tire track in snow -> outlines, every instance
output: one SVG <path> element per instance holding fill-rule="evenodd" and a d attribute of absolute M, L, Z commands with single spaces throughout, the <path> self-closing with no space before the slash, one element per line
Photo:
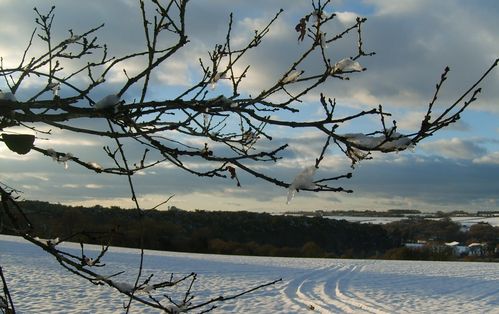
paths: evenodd
<path fill-rule="evenodd" d="M 347 305 L 337 300 L 325 298 L 321 288 L 328 281 L 337 281 L 337 275 L 340 274 L 337 270 L 338 266 L 333 267 L 324 268 L 321 273 L 315 276 L 319 278 L 307 278 L 298 288 L 297 293 L 307 298 L 312 306 L 320 313 L 339 313 L 339 311 L 350 313 L 352 309 Z"/>
<path fill-rule="evenodd" d="M 323 279 L 325 279 L 319 286 L 319 294 L 318 299 L 327 304 L 328 312 L 325 313 L 339 313 L 335 311 L 331 311 L 333 304 L 335 308 L 341 309 L 341 313 L 358 313 L 358 307 L 353 306 L 352 302 L 345 302 L 337 293 L 336 289 L 335 289 L 337 285 L 347 273 L 351 272 L 353 270 L 347 266 L 342 266 L 335 269 L 331 269 L 327 276 Z"/>
<path fill-rule="evenodd" d="M 394 311 L 371 299 L 357 295 L 349 290 L 351 280 L 361 273 L 365 266 L 353 265 L 355 266 L 348 266 L 334 265 L 336 266 L 325 267 L 309 272 L 304 273 L 290 281 L 283 291 L 283 295 L 287 302 L 291 304 L 293 309 L 305 309 L 312 310 L 311 305 L 315 312 L 324 313 L 372 313 L 376 314 L 389 313 Z"/>
<path fill-rule="evenodd" d="M 352 278 L 356 277 L 361 272 L 364 267 L 363 265 L 358 271 L 359 265 L 355 265 L 353 266 L 346 266 L 341 268 L 336 271 L 337 273 L 336 278 L 331 277 L 322 284 L 320 288 L 321 292 L 321 298 L 326 302 L 331 303 L 335 303 L 336 307 L 340 307 L 344 313 L 390 313 L 390 310 L 385 309 L 380 305 L 371 300 L 358 296 L 348 290 L 349 284 Z"/>
<path fill-rule="evenodd" d="M 322 279 L 329 280 L 330 278 L 324 274 L 335 273 L 337 272 L 333 270 L 338 266 L 329 266 L 302 273 L 300 276 L 294 278 L 290 281 L 282 292 L 285 303 L 290 304 L 290 309 L 297 310 L 297 312 L 301 313 L 306 309 L 321 313 L 339 313 L 345 311 L 345 306 L 340 302 L 325 303 L 321 298 L 314 295 L 313 291 L 317 284 L 317 281 Z"/>
<path fill-rule="evenodd" d="M 327 282 L 330 284 L 323 287 L 325 297 L 328 291 L 332 292 L 335 298 L 354 309 L 352 313 L 373 313 L 377 314 L 388 313 L 392 313 L 394 309 L 388 309 L 383 305 L 369 298 L 354 293 L 350 288 L 351 281 L 361 273 L 366 266 L 353 265 L 344 269 L 336 282 Z"/>
<path fill-rule="evenodd" d="M 480 286 L 481 290 L 486 291 L 485 293 L 480 292 L 479 296 L 470 299 L 471 302 L 477 301 L 482 301 L 488 299 L 492 299 L 491 301 L 495 303 L 499 303 L 499 296 L 498 298 L 499 292 L 499 288 L 490 290 L 489 290 L 483 286 L 485 285 L 483 284 Z"/>

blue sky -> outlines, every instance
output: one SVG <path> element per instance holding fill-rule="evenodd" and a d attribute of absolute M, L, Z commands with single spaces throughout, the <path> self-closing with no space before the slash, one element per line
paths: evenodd
<path fill-rule="evenodd" d="M 495 71 L 482 85 L 483 91 L 478 101 L 463 116 L 461 121 L 422 143 L 415 150 L 393 154 L 376 154 L 373 160 L 363 162 L 356 168 L 353 179 L 340 182 L 341 186 L 354 190 L 354 194 L 299 192 L 291 204 L 286 205 L 286 190 L 241 174 L 242 188 L 237 188 L 231 180 L 197 178 L 174 168 L 163 166 L 144 172 L 134 178 L 142 205 L 148 208 L 175 193 L 169 204 L 188 209 L 273 211 L 329 209 L 377 209 L 408 208 L 426 210 L 470 210 L 497 209 L 499 205 L 499 71 Z M 449 66 L 451 71 L 437 106 L 437 110 L 457 98 L 499 55 L 499 4 L 495 1 L 430 1 L 346 0 L 332 2 L 331 12 L 339 13 L 330 32 L 348 25 L 358 15 L 368 17 L 364 30 L 365 49 L 375 51 L 375 56 L 361 60 L 367 71 L 354 76 L 347 82 L 334 81 L 306 96 L 299 119 L 305 119 L 317 113 L 318 96 L 321 91 L 336 98 L 340 112 L 352 113 L 382 105 L 393 114 L 401 131 L 409 132 L 418 126 L 444 67 Z M 229 12 L 234 12 L 234 40 L 241 40 L 252 35 L 253 30 L 267 21 L 282 7 L 285 11 L 262 46 L 244 60 L 253 66 L 243 86 L 246 94 L 255 93 L 277 79 L 303 48 L 297 41 L 294 28 L 300 17 L 311 10 L 310 1 L 265 1 L 191 0 L 187 16 L 190 44 L 173 60 L 162 67 L 155 78 L 149 99 L 170 98 L 195 80 L 199 73 L 198 58 L 205 58 L 216 42 L 224 39 Z M 15 155 L 0 144 L 0 181 L 22 190 L 26 199 L 38 199 L 71 204 L 94 204 L 132 206 L 125 178 L 89 173 L 70 162 L 68 169 L 39 154 Z M 40 9 L 45 12 L 52 4 L 56 5 L 56 35 L 63 39 L 69 27 L 78 32 L 105 22 L 105 27 L 98 36 L 108 44 L 111 54 L 122 55 L 143 43 L 137 2 L 130 0 L 96 1 L 71 1 L 40 2 Z M 33 2 L 28 1 L 0 0 L 0 10 L 7 13 L 0 22 L 0 55 L 5 65 L 15 64 L 22 53 L 34 26 Z M 284 161 L 276 165 L 261 165 L 290 183 L 299 170 L 312 163 L 324 140 L 312 132 L 295 133 L 275 128 L 273 146 L 286 142 L 291 144 Z M 70 152 L 86 160 L 94 160 L 106 166 L 110 164 L 102 151 L 103 139 L 54 131 L 54 135 L 36 142 L 42 147 Z M 349 162 L 333 150 L 331 156 L 320 170 L 340 174 L 349 169 Z M 353 40 L 347 40 L 328 48 L 333 58 L 341 59 L 351 53 Z M 123 80 L 122 71 L 114 71 L 108 79 L 109 83 L 95 92 L 102 95 L 111 93 Z M 345 126 L 342 132 L 358 132 L 375 126 L 371 120 Z M 226 87 L 221 83 L 213 92 L 214 96 L 226 92 Z M 31 87 L 23 85 L 17 96 L 21 100 Z M 133 99 L 135 95 L 130 93 L 124 96 Z M 2 80 L 0 89 L 6 89 Z"/>

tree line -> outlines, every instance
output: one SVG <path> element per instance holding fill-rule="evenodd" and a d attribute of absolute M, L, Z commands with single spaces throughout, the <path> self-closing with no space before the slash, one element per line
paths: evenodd
<path fill-rule="evenodd" d="M 146 249 L 205 253 L 271 256 L 308 257 L 418 259 L 445 260 L 457 258 L 448 251 L 421 250 L 416 251 L 405 248 L 404 243 L 420 240 L 442 243 L 456 241 L 466 244 L 478 242 L 487 244 L 486 258 L 499 258 L 496 247 L 499 243 L 499 228 L 485 223 L 476 224 L 465 230 L 457 223 L 447 218 L 438 220 L 416 219 L 406 219 L 383 225 L 379 224 L 365 224 L 325 218 L 283 215 L 276 215 L 243 211 L 234 212 L 222 211 L 186 211 L 173 207 L 166 211 L 152 210 L 145 210 L 138 225 L 136 211 L 115 207 L 107 208 L 100 206 L 89 207 L 69 206 L 38 201 L 24 201 L 20 203 L 29 219 L 38 222 L 34 227 L 34 234 L 41 238 L 51 239 L 57 237 L 62 240 L 67 241 L 130 247 L 140 247 L 141 241 Z M 8 228 L 3 228 L 2 233 L 7 233 Z"/>

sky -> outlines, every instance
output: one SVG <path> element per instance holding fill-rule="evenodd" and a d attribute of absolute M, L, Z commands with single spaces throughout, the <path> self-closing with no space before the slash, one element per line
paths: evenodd
<path fill-rule="evenodd" d="M 375 154 L 373 160 L 363 161 L 355 168 L 353 179 L 340 181 L 339 186 L 354 190 L 353 194 L 299 192 L 290 204 L 286 204 L 287 190 L 242 174 L 240 189 L 231 180 L 200 178 L 166 165 L 144 171 L 133 177 L 142 208 L 150 208 L 174 195 L 161 209 L 173 206 L 185 209 L 238 210 L 277 212 L 300 210 L 359 210 L 418 209 L 423 211 L 480 210 L 499 210 L 499 71 L 495 70 L 483 83 L 480 98 L 462 116 L 462 120 L 419 144 L 414 150 L 391 154 Z M 352 113 L 382 105 L 395 117 L 400 132 L 409 132 L 418 127 L 443 69 L 448 65 L 451 72 L 437 104 L 437 111 L 454 100 L 478 78 L 499 56 L 499 3 L 493 0 L 463 1 L 430 1 L 346 0 L 333 2 L 327 13 L 337 13 L 331 32 L 349 25 L 359 16 L 368 18 L 363 30 L 365 50 L 376 52 L 376 56 L 360 59 L 367 71 L 351 76 L 349 81 L 331 81 L 306 96 L 301 115 L 314 115 L 320 91 L 336 98 L 339 112 Z M 302 16 L 311 11 L 310 1 L 293 1 L 193 0 L 188 3 L 187 28 L 190 43 L 171 61 L 161 66 L 151 87 L 149 99 L 167 99 L 193 82 L 199 74 L 198 58 L 205 58 L 216 43 L 224 39 L 229 13 L 234 12 L 234 42 L 241 42 L 283 8 L 284 12 L 273 27 L 265 42 L 244 60 L 252 67 L 242 87 L 247 94 L 258 91 L 279 78 L 303 47 L 298 41 L 294 27 Z M 67 168 L 36 152 L 20 156 L 10 151 L 0 142 L 0 182 L 24 191 L 21 197 L 75 205 L 95 205 L 132 207 L 127 180 L 122 177 L 91 173 L 70 162 Z M 37 3 L 43 13 L 55 4 L 55 38 L 66 38 L 68 28 L 78 32 L 105 23 L 105 27 L 98 33 L 100 40 L 107 43 L 110 54 L 121 56 L 144 43 L 137 0 L 85 1 L 66 0 Z M 35 25 L 32 1 L 0 0 L 0 12 L 7 12 L 0 21 L 0 55 L 5 66 L 16 64 L 20 59 Z M 261 165 L 262 169 L 278 175 L 289 183 L 300 170 L 312 164 L 325 140 L 312 131 L 295 133 L 275 128 L 273 145 L 290 144 L 285 160 L 277 165 Z M 79 135 L 53 130 L 53 135 L 37 139 L 37 145 L 71 153 L 84 159 L 111 166 L 102 149 L 107 142 L 101 138 Z M 348 161 L 334 151 L 323 169 L 338 175 L 350 170 Z M 349 55 L 356 40 L 351 38 L 326 49 L 338 60 Z M 124 79 L 122 71 L 111 72 L 106 85 L 95 93 L 108 93 Z M 367 127 L 362 124 L 346 125 L 346 132 L 360 132 Z M 15 95 L 21 100 L 33 86 L 26 84 Z M 221 83 L 213 93 L 223 94 L 227 90 Z M 42 46 L 35 42 L 32 53 L 42 52 Z M 0 89 L 5 90 L 5 81 L 0 81 Z M 130 64 L 128 70 L 133 71 L 136 65 Z"/>

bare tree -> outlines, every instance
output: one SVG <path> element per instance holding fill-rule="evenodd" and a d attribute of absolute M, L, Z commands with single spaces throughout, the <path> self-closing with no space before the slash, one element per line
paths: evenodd
<path fill-rule="evenodd" d="M 206 58 L 198 60 L 201 75 L 196 83 L 170 99 L 149 100 L 152 75 L 183 49 L 189 49 L 189 39 L 186 29 L 186 15 L 190 0 L 139 0 L 145 44 L 134 52 L 123 56 L 110 56 L 106 45 L 97 38 L 101 25 L 79 34 L 70 29 L 63 40 L 55 41 L 53 27 L 55 6 L 44 12 L 35 8 L 37 25 L 17 66 L 9 68 L 0 63 L 0 73 L 8 88 L 0 92 L 0 128 L 3 142 L 13 151 L 22 154 L 40 154 L 62 163 L 72 162 L 91 171 L 111 175 L 124 176 L 137 211 L 137 224 L 141 224 L 144 209 L 139 202 L 134 183 L 134 174 L 145 169 L 168 163 L 197 176 L 228 178 L 240 187 L 239 173 L 244 172 L 288 190 L 288 203 L 298 190 L 321 192 L 353 192 L 340 186 L 336 182 L 350 178 L 353 173 L 327 174 L 315 179 L 316 172 L 333 148 L 341 151 L 351 162 L 353 170 L 356 163 L 372 157 L 371 152 L 378 151 L 388 153 L 405 150 L 460 119 L 461 113 L 478 98 L 480 84 L 497 65 L 498 59 L 466 90 L 459 93 L 453 103 L 438 109 L 437 100 L 450 68 L 443 71 L 419 128 L 410 134 L 402 134 L 397 131 L 397 124 L 381 106 L 340 117 L 336 111 L 336 100 L 326 93 L 320 93 L 319 106 L 323 113 L 321 118 L 311 120 L 303 116 L 298 105 L 307 93 L 318 90 L 329 80 L 346 80 L 366 70 L 362 65 L 363 59 L 375 55 L 364 47 L 362 32 L 366 19 L 358 17 L 350 26 L 335 34 L 328 34 L 323 30 L 337 15 L 325 13 L 330 1 L 313 1 L 311 11 L 298 20 L 294 31 L 298 42 L 304 50 L 274 82 L 256 95 L 248 95 L 240 86 L 248 76 L 250 65 L 244 64 L 245 56 L 260 46 L 283 11 L 278 12 L 243 45 L 233 43 L 233 16 L 229 16 L 225 41 L 213 45 Z M 102 250 L 98 256 L 88 257 L 82 242 L 80 256 L 59 249 L 58 244 L 72 239 L 39 240 L 32 232 L 33 225 L 17 201 L 19 191 L 5 182 L 1 184 L 3 228 L 23 237 L 55 257 L 64 268 L 96 285 L 109 285 L 130 298 L 124 309 L 129 312 L 133 300 L 169 312 L 200 310 L 207 312 L 215 308 L 214 303 L 230 299 L 277 282 L 273 281 L 228 297 L 217 297 L 197 303 L 193 303 L 191 289 L 198 275 L 192 274 L 162 282 L 153 282 L 153 277 L 142 274 L 143 248 L 136 282 L 125 283 L 114 280 L 115 274 L 103 275 L 99 270 L 103 263 L 112 233 L 96 235 L 89 230 L 83 236 L 102 239 Z M 320 131 L 323 136 L 323 144 L 314 163 L 308 166 L 290 182 L 261 171 L 259 163 L 274 163 L 281 159 L 289 145 L 272 145 L 274 126 Z M 37 146 L 37 137 L 48 133 L 46 126 L 59 129 L 68 134 L 87 134 L 102 140 L 112 140 L 114 144 L 104 146 L 104 153 L 114 166 L 105 168 L 95 162 L 83 160 L 77 155 Z M 118 89 L 109 92 L 107 96 L 96 98 L 96 90 L 103 87 L 112 70 L 121 69 L 132 61 L 144 66 L 132 74 L 123 69 L 126 79 Z M 337 132 L 338 127 L 367 116 L 378 117 L 379 129 L 365 133 L 341 134 Z M 330 47 L 341 41 L 354 39 L 357 44 L 350 57 L 331 61 Z M 190 282 L 182 300 L 155 297 L 149 292 L 173 287 L 181 282 Z M 41 87 L 28 97 L 20 99 L 16 96 L 27 81 L 35 79 Z M 0 300 L 4 312 L 14 311 L 14 305 L 0 267 L 5 295 Z M 231 93 L 212 96 L 211 87 L 221 81 L 229 84 Z M 35 41 L 43 42 L 47 50 L 31 58 L 31 50 Z M 144 149 L 136 159 L 129 148 L 134 142 Z M 321 66 L 315 69 L 306 68 L 307 61 L 319 57 Z M 37 135 L 14 133 L 8 130 L 14 127 L 35 131 Z M 202 170 L 189 165 L 192 160 L 204 160 L 206 169 Z M 204 145 L 197 147 L 190 144 L 192 139 L 203 139 Z M 90 127 L 83 121 L 100 121 Z"/>

